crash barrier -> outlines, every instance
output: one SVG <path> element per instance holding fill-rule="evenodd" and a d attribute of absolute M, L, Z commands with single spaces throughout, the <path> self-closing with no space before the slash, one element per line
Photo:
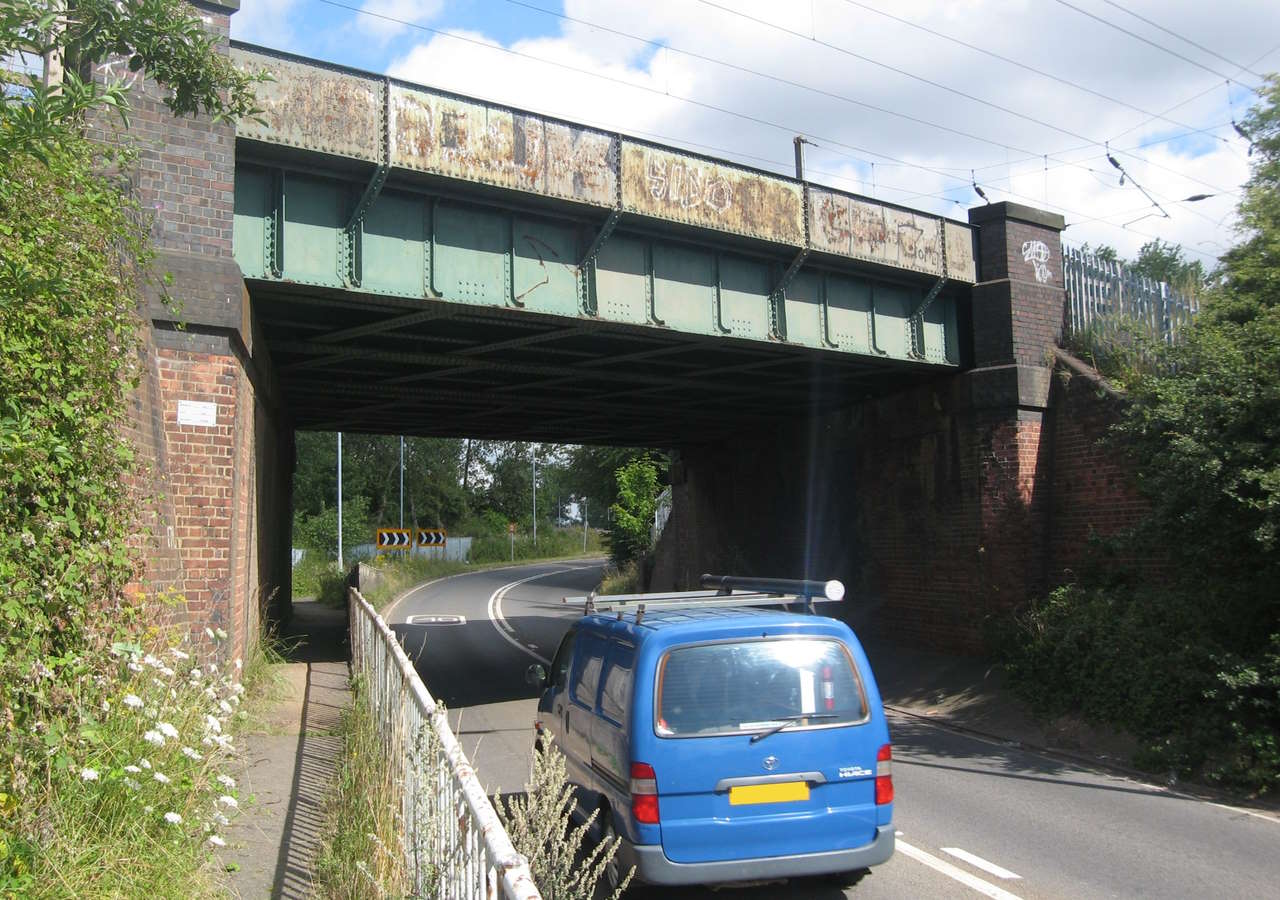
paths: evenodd
<path fill-rule="evenodd" d="M 405 857 L 415 896 L 457 900 L 540 900 L 541 896 L 532 878 L 526 858 L 517 853 L 447 721 L 445 711 L 430 695 L 393 632 L 356 589 L 351 589 L 349 606 L 353 673 L 362 679 L 379 726 L 386 760 L 401 790 Z"/>

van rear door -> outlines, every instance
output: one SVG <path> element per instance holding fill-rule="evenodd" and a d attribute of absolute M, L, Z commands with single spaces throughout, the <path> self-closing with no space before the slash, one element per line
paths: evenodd
<path fill-rule="evenodd" d="M 836 638 L 789 636 L 683 646 L 670 649 L 659 663 L 653 727 L 660 740 L 656 763 L 663 849 L 672 862 L 692 863 L 822 852 L 863 846 L 875 838 L 880 812 L 875 801 L 876 753 L 889 740 L 882 716 L 872 716 L 862 678 L 849 648 Z"/>

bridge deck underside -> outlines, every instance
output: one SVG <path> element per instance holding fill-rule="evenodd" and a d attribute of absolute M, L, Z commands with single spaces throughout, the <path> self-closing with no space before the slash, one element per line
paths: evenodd
<path fill-rule="evenodd" d="M 299 429 L 636 445 L 680 445 L 770 429 L 807 414 L 844 407 L 865 396 L 944 374 L 937 366 L 636 326 L 429 300 L 392 297 L 250 279 L 253 307 L 279 378 L 285 410 Z"/>

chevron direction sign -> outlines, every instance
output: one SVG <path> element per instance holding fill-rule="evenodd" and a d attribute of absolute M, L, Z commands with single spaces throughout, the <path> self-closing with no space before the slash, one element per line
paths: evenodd
<path fill-rule="evenodd" d="M 378 551 L 408 551 L 412 545 L 412 533 L 410 529 L 396 528 L 378 528 L 377 533 L 376 546 Z"/>
<path fill-rule="evenodd" d="M 447 540 L 447 531 L 444 529 L 417 529 L 416 534 L 416 546 L 420 548 L 427 547 L 445 547 Z"/>

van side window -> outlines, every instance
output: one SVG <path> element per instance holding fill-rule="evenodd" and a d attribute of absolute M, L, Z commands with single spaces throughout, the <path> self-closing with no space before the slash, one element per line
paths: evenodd
<path fill-rule="evenodd" d="M 580 664 L 576 669 L 575 675 L 572 681 L 572 693 L 574 701 L 589 709 L 594 710 L 603 660 L 602 655 L 603 647 L 593 641 L 589 649 L 589 655 L 580 656 Z"/>
<path fill-rule="evenodd" d="M 617 724 L 625 723 L 629 708 L 634 660 L 634 647 L 621 643 L 612 645 L 606 660 L 604 675 L 604 684 L 601 700 L 601 711 L 604 716 Z"/>
<path fill-rule="evenodd" d="M 564 688 L 567 682 L 570 663 L 572 658 L 572 651 L 577 633 L 576 628 L 568 632 L 562 640 L 551 665 L 550 675 L 552 687 L 558 690 Z"/>

